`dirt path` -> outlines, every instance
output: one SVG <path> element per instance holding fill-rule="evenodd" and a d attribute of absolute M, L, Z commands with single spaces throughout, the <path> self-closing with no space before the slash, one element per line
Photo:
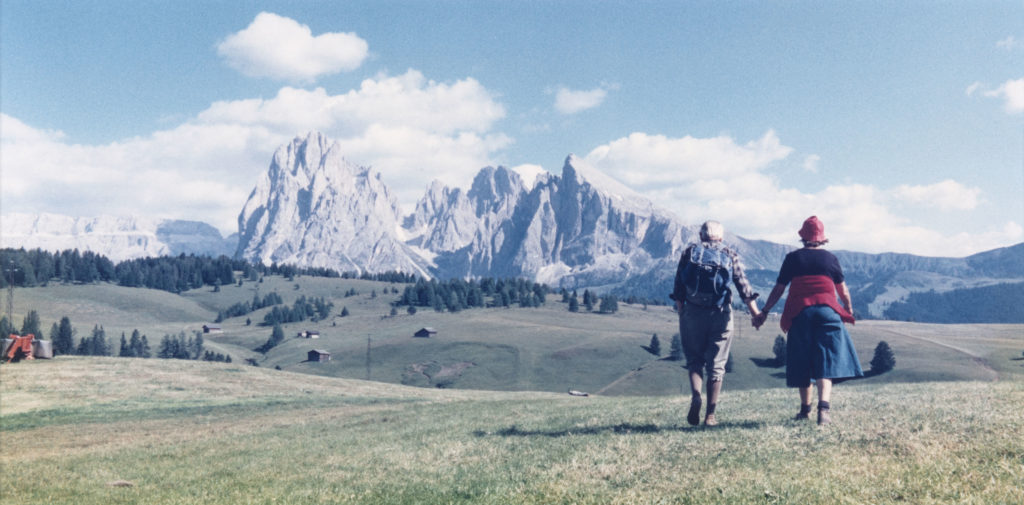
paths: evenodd
<path fill-rule="evenodd" d="M 971 357 L 974 362 L 994 376 L 995 380 L 999 380 L 999 373 L 989 363 L 987 359 L 983 356 L 964 348 L 960 347 L 944 342 L 935 339 L 890 329 L 883 330 L 909 339 L 925 342 L 949 349 L 954 351 Z"/>

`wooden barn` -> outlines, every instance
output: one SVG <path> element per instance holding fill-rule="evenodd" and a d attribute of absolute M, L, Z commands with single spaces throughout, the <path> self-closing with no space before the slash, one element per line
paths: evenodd
<path fill-rule="evenodd" d="M 330 352 L 323 350 L 309 350 L 307 361 L 314 362 L 325 362 L 330 361 L 331 357 Z"/>
<path fill-rule="evenodd" d="M 319 331 L 304 330 L 298 333 L 299 338 L 308 338 L 316 339 L 321 337 Z"/>
<path fill-rule="evenodd" d="M 203 326 L 203 333 L 210 334 L 223 333 L 221 326 L 217 324 L 208 324 Z"/>
<path fill-rule="evenodd" d="M 424 327 L 417 331 L 414 335 L 414 337 L 425 338 L 429 338 L 434 335 L 437 334 L 437 330 L 429 327 Z"/>

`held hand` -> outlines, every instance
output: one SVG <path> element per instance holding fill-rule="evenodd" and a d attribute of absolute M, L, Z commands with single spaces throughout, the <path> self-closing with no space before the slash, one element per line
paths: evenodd
<path fill-rule="evenodd" d="M 757 331 L 763 325 L 766 320 L 767 316 L 767 312 L 762 312 L 758 314 L 751 317 L 751 321 L 753 326 Z"/>

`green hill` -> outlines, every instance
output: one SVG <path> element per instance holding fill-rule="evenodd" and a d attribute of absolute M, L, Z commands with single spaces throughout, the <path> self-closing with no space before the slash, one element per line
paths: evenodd
<path fill-rule="evenodd" d="M 797 404 L 793 391 L 777 388 L 729 391 L 719 408 L 718 428 L 691 427 L 685 423 L 685 397 L 573 397 L 565 394 L 444 390 L 323 377 L 234 364 L 115 358 L 60 357 L 0 366 L 0 443 L 4 473 L 0 488 L 4 503 L 28 505 L 145 503 L 150 504 L 362 504 L 737 503 L 962 503 L 1013 504 L 1024 502 L 1020 465 L 1024 464 L 1024 383 L 1017 374 L 1010 380 L 870 384 L 836 389 L 832 425 L 820 428 L 812 423 L 789 421 Z"/>
<path fill-rule="evenodd" d="M 643 306 L 620 303 L 617 314 L 571 313 L 555 294 L 541 308 L 489 308 L 440 313 L 423 307 L 411 316 L 403 308 L 391 317 L 391 305 L 405 285 L 351 279 L 300 277 L 290 280 L 269 275 L 264 281 L 196 290 L 177 295 L 161 291 L 102 284 L 15 288 L 15 322 L 30 309 L 38 310 L 45 331 L 62 316 L 69 316 L 80 337 L 88 335 L 95 324 L 103 326 L 111 343 L 135 329 L 146 335 L 154 349 L 164 335 L 198 331 L 231 305 L 276 292 L 289 307 L 301 296 L 323 298 L 333 303 L 332 317 L 320 321 L 285 324 L 285 341 L 265 354 L 253 351 L 269 339 L 272 328 L 259 325 L 269 308 L 222 321 L 223 333 L 204 335 L 206 349 L 232 356 L 236 363 L 250 358 L 263 367 L 330 377 L 366 379 L 397 384 L 464 389 L 565 392 L 569 388 L 607 395 L 673 395 L 683 391 L 685 378 L 679 362 L 651 355 L 644 349 L 653 334 L 659 335 L 663 356 L 669 353 L 672 335 L 678 331 L 675 313 L 665 306 Z M 866 371 L 878 341 L 888 341 L 898 360 L 893 372 L 848 383 L 845 387 L 898 382 L 969 380 L 991 381 L 1024 372 L 1014 359 L 1024 350 L 1024 328 L 1020 325 L 932 325 L 864 320 L 850 329 Z M 779 327 L 770 321 L 760 332 L 752 330 L 745 315 L 736 314 L 737 339 L 733 347 L 733 370 L 727 377 L 726 390 L 782 387 L 784 369 L 768 366 Z M 331 352 L 330 362 L 307 362 L 308 352 L 315 349 Z M 424 326 L 438 331 L 430 338 L 415 338 L 411 335 Z M 295 338 L 304 330 L 319 331 L 320 339 Z M 340 317 L 343 308 L 350 314 Z"/>

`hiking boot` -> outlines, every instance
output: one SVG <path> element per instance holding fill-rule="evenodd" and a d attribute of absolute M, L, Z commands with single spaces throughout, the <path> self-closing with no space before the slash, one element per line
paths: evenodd
<path fill-rule="evenodd" d="M 700 424 L 700 413 L 702 405 L 702 401 L 700 397 L 693 397 L 691 400 L 690 408 L 688 413 L 687 420 L 690 425 L 696 426 Z"/>
<path fill-rule="evenodd" d="M 717 425 L 718 423 L 716 417 L 714 413 L 711 413 L 706 415 L 704 424 L 706 425 L 704 426 L 712 427 Z"/>
<path fill-rule="evenodd" d="M 829 409 L 818 409 L 818 415 L 817 422 L 818 426 L 831 424 L 831 420 L 830 413 Z"/>
<path fill-rule="evenodd" d="M 792 419 L 796 421 L 807 420 L 809 419 L 809 415 L 811 411 L 811 405 L 801 405 L 800 412 L 799 410 L 798 414 Z"/>

